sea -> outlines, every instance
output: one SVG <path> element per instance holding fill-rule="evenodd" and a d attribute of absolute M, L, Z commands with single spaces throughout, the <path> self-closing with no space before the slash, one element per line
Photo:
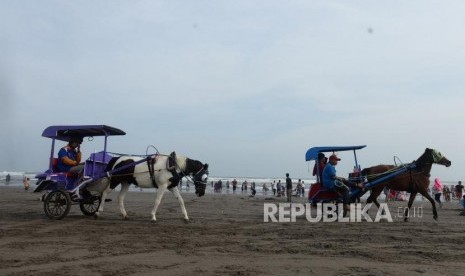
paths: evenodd
<path fill-rule="evenodd" d="M 281 181 L 281 183 L 285 184 L 285 178 L 253 177 L 223 177 L 215 176 L 208 179 L 206 194 L 211 194 L 215 195 L 222 194 L 230 195 L 251 196 L 251 184 L 255 182 L 256 192 L 256 197 L 268 197 L 272 196 L 271 183 Z M 23 187 L 23 178 L 26 177 L 30 179 L 30 189 L 34 190 L 36 186 L 37 180 L 35 177 L 39 172 L 12 172 L 4 171 L 0 173 L 0 186 Z M 181 193 L 195 193 L 195 188 L 191 180 L 184 178 L 183 179 L 180 186 Z M 304 197 L 306 197 L 311 184 L 315 183 L 315 179 L 301 179 L 305 188 Z M 134 185 L 131 185 L 129 190 L 132 192 L 156 192 L 156 189 L 142 189 Z M 233 192 L 231 183 L 235 178 L 237 182 L 237 189 L 235 193 Z M 248 188 L 246 192 L 242 192 L 241 189 L 242 183 L 247 181 Z M 415 201 L 421 201 L 425 200 L 421 195 L 417 195 Z M 221 180 L 222 184 L 221 189 L 214 189 L 220 185 L 214 185 Z M 442 182 L 446 185 L 454 186 L 456 182 Z M 363 201 L 369 196 L 369 192 L 361 197 Z M 9 173 L 10 177 L 10 182 L 6 184 L 6 177 Z M 401 198 L 408 200 L 408 194 L 405 193 Z M 293 179 L 294 188 L 297 183 L 297 179 Z M 384 200 L 384 195 L 380 195 L 381 200 Z M 267 192 L 263 191 L 265 186 L 268 190 Z M 227 182 L 229 182 L 229 188 L 227 188 Z M 430 187 L 434 184 L 432 180 Z M 118 192 L 119 187 L 115 188 Z"/>

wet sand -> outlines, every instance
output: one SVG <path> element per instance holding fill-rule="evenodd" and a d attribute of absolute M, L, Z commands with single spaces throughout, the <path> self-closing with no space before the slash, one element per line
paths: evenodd
<path fill-rule="evenodd" d="M 157 214 L 158 223 L 150 223 L 150 213 L 155 198 L 155 193 L 129 192 L 126 199 L 126 209 L 131 216 L 131 220 L 122 220 L 115 200 L 117 193 L 111 193 L 112 202 L 107 203 L 103 217 L 97 220 L 83 215 L 77 205 L 73 205 L 68 216 L 57 222 L 46 218 L 38 194 L 24 192 L 21 188 L 0 186 L 0 275 L 238 275 L 310 275 L 314 274 L 353 275 L 463 275 L 465 270 L 465 217 L 458 216 L 459 208 L 457 201 L 447 203 L 439 211 L 439 220 L 434 222 L 429 201 L 415 202 L 414 207 L 423 206 L 423 218 L 413 218 L 405 224 L 394 211 L 399 206 L 405 207 L 407 202 L 390 202 L 389 206 L 395 222 L 367 223 L 310 223 L 304 218 L 298 218 L 295 223 L 263 223 L 264 203 L 285 202 L 281 197 L 267 200 L 263 197 L 251 198 L 247 196 L 207 194 L 204 198 L 197 198 L 192 194 L 184 194 L 186 207 L 191 220 L 187 225 L 183 222 L 177 200 L 169 192 L 165 195 Z M 304 198 L 293 200 L 305 203 Z"/>

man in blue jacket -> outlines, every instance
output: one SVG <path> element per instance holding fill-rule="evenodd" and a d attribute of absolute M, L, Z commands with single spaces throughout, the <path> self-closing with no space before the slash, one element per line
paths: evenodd
<path fill-rule="evenodd" d="M 345 179 L 336 175 L 336 169 L 335 167 L 341 159 L 334 154 L 329 157 L 329 161 L 324 168 L 322 176 L 323 180 L 323 184 L 325 188 L 331 191 L 335 191 L 339 193 L 343 198 L 344 209 L 345 213 L 349 210 L 349 187 L 344 184 Z"/>

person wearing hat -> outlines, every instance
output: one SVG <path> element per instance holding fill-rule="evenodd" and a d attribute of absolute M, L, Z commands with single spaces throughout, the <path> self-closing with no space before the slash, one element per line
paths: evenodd
<path fill-rule="evenodd" d="M 335 167 L 341 159 L 334 154 L 329 157 L 329 163 L 325 167 L 322 174 L 323 184 L 324 187 L 329 190 L 338 192 L 343 198 L 344 209 L 344 213 L 349 210 L 349 188 L 342 182 L 346 180 L 345 179 L 336 175 L 336 169 Z"/>
<path fill-rule="evenodd" d="M 82 143 L 82 138 L 76 137 L 71 137 L 68 144 L 64 147 L 59 150 L 58 155 L 58 160 L 57 167 L 60 172 L 67 172 L 71 171 L 72 172 L 79 173 L 83 169 L 83 165 L 79 165 L 81 160 L 80 144 Z"/>

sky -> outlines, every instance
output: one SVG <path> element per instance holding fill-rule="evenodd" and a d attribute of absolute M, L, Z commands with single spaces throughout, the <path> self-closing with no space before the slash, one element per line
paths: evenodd
<path fill-rule="evenodd" d="M 153 145 L 162 153 L 175 152 L 210 164 L 211 176 L 236 177 L 283 177 L 287 171 L 294 178 L 310 178 L 312 164 L 305 161 L 305 151 L 314 146 L 368 145 L 357 154 L 362 167 L 394 163 L 394 156 L 404 164 L 417 159 L 427 147 L 439 150 L 452 162 L 452 167 L 434 166 L 431 174 L 445 181 L 465 180 L 465 127 L 465 34 L 465 2 L 461 1 L 334 1 L 254 1 L 248 0 L 226 1 L 50 1 L 0 0 L 0 171 L 42 171 L 47 168 L 51 140 L 40 136 L 49 125 L 105 124 L 123 129 L 128 135 L 109 138 L 108 151 L 132 154 L 146 154 L 148 146 Z M 345 177 L 354 164 L 353 153 L 341 152 L 338 174 Z M 97 139 L 83 142 L 84 157 L 103 148 L 103 141 Z"/>

